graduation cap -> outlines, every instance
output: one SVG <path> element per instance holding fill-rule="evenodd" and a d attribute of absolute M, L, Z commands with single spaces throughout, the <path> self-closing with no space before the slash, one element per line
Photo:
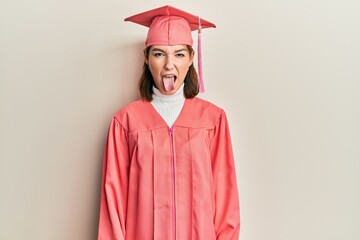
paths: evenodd
<path fill-rule="evenodd" d="M 162 7 L 137 14 L 126 18 L 125 21 L 130 21 L 145 26 L 149 28 L 146 41 L 145 42 L 146 47 L 154 45 L 180 45 L 184 44 L 192 46 L 193 42 L 191 31 L 198 30 L 198 69 L 200 85 L 200 91 L 204 93 L 204 88 L 202 70 L 201 34 L 201 29 L 206 28 L 217 27 L 212 23 L 207 21 L 199 17 L 186 12 L 171 6 L 167 5 Z"/>

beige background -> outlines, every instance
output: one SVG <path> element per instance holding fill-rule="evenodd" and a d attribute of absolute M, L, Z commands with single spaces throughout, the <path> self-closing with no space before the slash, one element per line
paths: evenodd
<path fill-rule="evenodd" d="M 359 93 L 360 83 L 360 1 L 307 0 L 297 1 L 274 0 L 240 1 L 235 0 L 203 1 L 65 0 L 0 0 L 0 240 L 85 240 L 96 239 L 103 149 L 108 125 L 113 114 L 124 105 L 137 98 L 136 87 L 142 64 L 142 49 L 146 32 L 144 28 L 131 23 L 124 23 L 122 19 L 134 13 L 168 4 L 190 11 L 216 23 L 219 28 L 203 31 L 204 74 L 207 93 L 200 96 L 226 109 L 231 127 L 241 202 L 242 229 L 241 240 L 360 240 L 360 97 Z"/>

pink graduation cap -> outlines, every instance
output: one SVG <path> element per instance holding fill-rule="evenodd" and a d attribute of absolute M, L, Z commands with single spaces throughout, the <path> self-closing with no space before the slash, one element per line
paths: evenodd
<path fill-rule="evenodd" d="M 201 35 L 201 29 L 204 28 L 217 27 L 212 23 L 207 21 L 199 17 L 168 5 L 134 15 L 125 19 L 125 21 L 130 21 L 144 26 L 149 27 L 147 38 L 145 42 L 146 47 L 154 45 L 179 45 L 184 44 L 192 46 L 193 42 L 191 31 L 198 30 L 198 69 L 200 85 L 200 91 L 204 93 L 204 87 L 202 69 Z"/>

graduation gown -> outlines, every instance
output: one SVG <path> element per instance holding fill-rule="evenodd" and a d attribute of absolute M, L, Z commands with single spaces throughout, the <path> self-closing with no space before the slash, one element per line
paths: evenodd
<path fill-rule="evenodd" d="M 170 129 L 166 123 L 149 101 L 139 100 L 128 105 L 115 114 L 110 123 L 104 157 L 102 179 L 98 240 L 237 240 L 239 235 L 240 223 L 239 203 L 233 155 L 227 119 L 224 111 L 216 106 L 204 100 L 195 98 L 186 100 L 179 116 Z"/>

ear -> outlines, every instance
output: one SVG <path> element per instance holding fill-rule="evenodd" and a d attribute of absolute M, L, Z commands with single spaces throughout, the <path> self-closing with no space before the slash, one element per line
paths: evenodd
<path fill-rule="evenodd" d="M 193 63 L 194 55 L 194 51 L 193 51 L 190 56 L 189 68 Z"/>
<path fill-rule="evenodd" d="M 148 66 L 149 62 L 148 59 L 146 55 L 146 47 L 143 51 L 144 57 L 144 61 Z"/>

